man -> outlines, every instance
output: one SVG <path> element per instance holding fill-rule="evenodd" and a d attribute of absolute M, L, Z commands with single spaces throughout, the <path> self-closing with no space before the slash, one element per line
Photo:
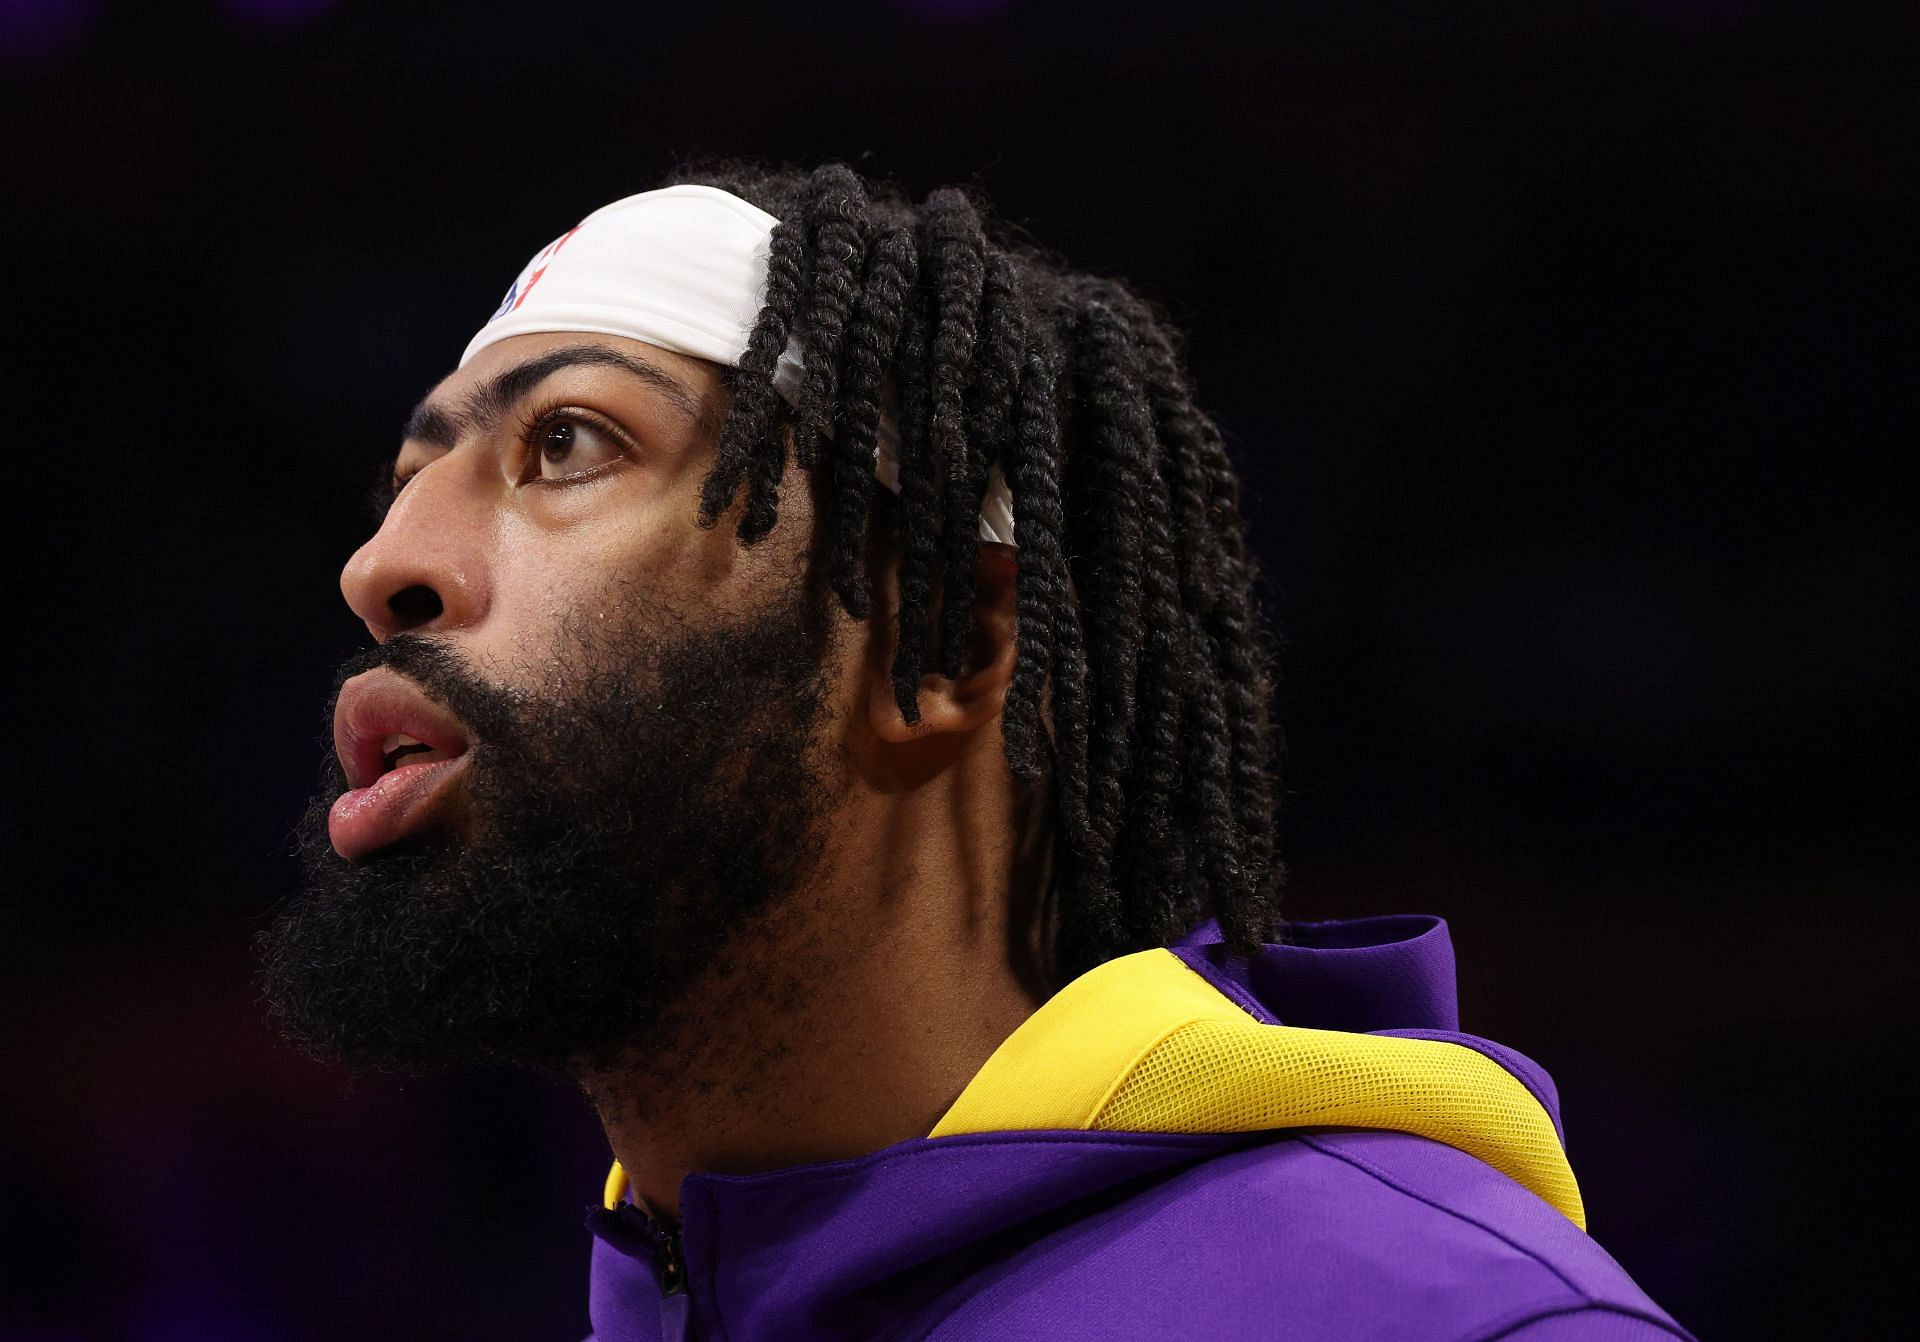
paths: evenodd
<path fill-rule="evenodd" d="M 988 232 L 966 195 L 942 190 L 917 207 L 833 165 L 809 174 L 723 168 L 611 204 L 542 249 L 407 426 L 378 532 L 347 564 L 341 586 L 377 646 L 347 669 L 335 702 L 336 782 L 304 826 L 309 886 L 263 938 L 269 999 L 292 1036 L 354 1066 L 414 1070 L 501 1060 L 573 1077 L 603 1120 L 617 1164 L 596 1212 L 590 1313 L 597 1338 L 1667 1338 L 1685 1335 L 1588 1239 L 1547 1076 L 1512 1050 L 1458 1033 L 1446 928 L 1430 917 L 1278 925 L 1268 668 L 1230 463 L 1190 392 L 1173 333 L 1134 295 Z"/>

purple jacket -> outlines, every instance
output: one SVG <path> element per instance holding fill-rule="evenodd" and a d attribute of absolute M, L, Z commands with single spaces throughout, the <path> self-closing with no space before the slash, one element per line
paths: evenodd
<path fill-rule="evenodd" d="M 1227 953 L 1211 924 L 1173 948 L 1110 961 L 1067 987 L 1003 1044 L 934 1133 L 853 1160 L 740 1176 L 693 1174 L 683 1182 L 679 1233 L 668 1234 L 623 1197 L 588 1216 L 595 1238 L 589 1308 L 597 1342 L 850 1342 L 854 1339 L 1429 1339 L 1617 1342 L 1688 1337 L 1585 1232 L 1577 1186 L 1563 1160 L 1556 1094 L 1545 1072 L 1516 1052 L 1458 1032 L 1452 949 L 1441 919 L 1400 917 L 1289 926 L 1289 944 L 1264 946 L 1252 959 Z"/>

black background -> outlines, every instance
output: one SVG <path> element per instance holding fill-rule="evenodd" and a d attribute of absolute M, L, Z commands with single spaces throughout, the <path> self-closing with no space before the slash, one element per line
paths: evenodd
<path fill-rule="evenodd" d="M 1290 911 L 1299 918 L 1420 909 L 1453 921 L 1466 1027 L 1528 1051 L 1557 1075 L 1596 1237 L 1681 1321 L 1707 1337 L 1838 1334 L 1910 1288 L 1893 1118 L 1915 917 L 1903 833 L 1915 724 L 1911 504 L 1895 486 L 1915 358 L 1916 24 L 1911 7 L 1658 0 L 1540 4 L 908 3 L 440 5 L 343 0 L 8 0 L 0 9 L 5 314 L 0 413 L 8 437 L 7 758 L 0 1336 L 11 1339 L 575 1338 L 585 1331 L 585 1205 L 597 1198 L 606 1145 L 574 1097 L 520 1076 L 350 1081 L 275 1042 L 252 988 L 249 938 L 295 880 L 286 835 L 318 773 L 329 670 L 366 637 L 337 597 L 336 572 L 367 528 L 359 498 L 412 402 L 443 373 L 529 253 L 585 213 L 695 152 L 848 160 L 914 189 L 965 181 L 1076 265 L 1133 279 L 1187 324 L 1202 394 L 1231 432 L 1283 650 Z"/>

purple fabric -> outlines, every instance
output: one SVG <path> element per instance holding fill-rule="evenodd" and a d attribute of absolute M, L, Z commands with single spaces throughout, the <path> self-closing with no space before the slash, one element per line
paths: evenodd
<path fill-rule="evenodd" d="M 1206 921 L 1173 947 L 1176 955 L 1219 986 L 1230 982 L 1240 990 L 1228 993 L 1244 1006 L 1248 997 L 1262 1005 L 1255 1018 L 1308 1028 L 1366 1032 L 1400 1029 L 1459 1030 L 1453 949 L 1444 920 L 1429 915 L 1396 915 L 1332 922 L 1288 924 L 1286 944 L 1262 946 L 1252 959 L 1227 950 L 1216 922 Z"/>
<path fill-rule="evenodd" d="M 1206 1135 L 1030 1131 L 912 1140 L 854 1160 L 738 1176 L 693 1174 L 682 1185 L 683 1293 L 661 1294 L 666 1237 L 632 1206 L 589 1214 L 595 1237 L 590 1308 L 598 1342 L 894 1342 L 1029 1337 L 1057 1339 L 1490 1339 L 1508 1336 L 1586 1342 L 1686 1336 L 1578 1229 L 1537 1197 L 1476 1159 L 1441 1144 L 1394 1132 L 1318 1130 Z M 1201 939 L 1176 951 L 1259 1019 L 1450 1038 L 1508 1067 L 1553 1109 L 1553 1086 L 1533 1063 L 1499 1046 L 1455 1033 L 1451 952 L 1440 920 L 1404 918 L 1294 927 L 1291 945 L 1263 948 L 1250 965 Z M 1316 1009 L 1297 978 L 1326 989 L 1332 1003 Z M 1369 979 L 1392 1007 L 1362 1001 Z"/>
<path fill-rule="evenodd" d="M 1514 1329 L 1501 1333 L 1488 1342 L 1662 1342 L 1673 1338 L 1675 1334 L 1656 1317 L 1605 1306 L 1586 1306 L 1523 1322 Z"/>

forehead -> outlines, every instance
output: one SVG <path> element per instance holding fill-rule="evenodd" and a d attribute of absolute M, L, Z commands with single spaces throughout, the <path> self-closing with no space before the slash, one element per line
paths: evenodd
<path fill-rule="evenodd" d="M 429 393 L 425 401 L 445 409 L 507 373 L 541 356 L 567 350 L 605 350 L 665 374 L 698 400 L 703 400 L 721 385 L 721 369 L 714 363 L 624 336 L 571 331 L 526 334 L 507 338 L 484 347 L 464 366 L 445 376 Z M 606 364 L 609 373 L 618 373 L 614 365 Z"/>
<path fill-rule="evenodd" d="M 641 397 L 706 434 L 717 434 L 727 401 L 723 372 L 719 365 L 626 337 L 576 332 L 553 332 L 518 335 L 483 348 L 464 366 L 440 381 L 411 412 L 402 433 L 402 459 L 417 450 L 450 450 L 466 435 L 490 433 L 521 401 L 550 380 L 562 379 L 570 389 L 592 388 L 624 398 Z"/>

